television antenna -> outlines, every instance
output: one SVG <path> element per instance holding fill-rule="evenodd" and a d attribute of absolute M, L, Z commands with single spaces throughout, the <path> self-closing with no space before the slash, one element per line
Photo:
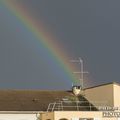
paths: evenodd
<path fill-rule="evenodd" d="M 84 74 L 89 73 L 86 71 L 84 71 L 83 61 L 80 57 L 76 60 L 70 60 L 70 62 L 75 63 L 81 64 L 80 65 L 80 71 L 76 71 L 72 73 L 74 74 L 79 74 L 80 85 L 83 90 L 84 86 Z"/>

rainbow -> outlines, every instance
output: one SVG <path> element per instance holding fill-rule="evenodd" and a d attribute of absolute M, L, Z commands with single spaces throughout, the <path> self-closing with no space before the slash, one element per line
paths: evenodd
<path fill-rule="evenodd" d="M 33 33 L 36 38 L 37 36 L 37 38 L 42 45 L 49 53 L 53 58 L 58 63 L 62 69 L 67 75 L 68 77 L 71 81 L 72 82 L 76 81 L 74 75 L 72 74 L 74 67 L 71 65 L 70 64 L 68 60 L 67 55 L 60 45 L 60 44 L 56 42 L 55 37 L 50 34 L 51 33 L 46 32 L 47 27 L 40 21 L 38 21 L 31 16 L 26 8 L 27 7 L 21 6 L 15 3 L 15 1 L 9 0 L 3 0 L 3 5 L 4 3 L 6 7 L 7 5 L 7 7 L 17 18 L 25 27 Z"/>

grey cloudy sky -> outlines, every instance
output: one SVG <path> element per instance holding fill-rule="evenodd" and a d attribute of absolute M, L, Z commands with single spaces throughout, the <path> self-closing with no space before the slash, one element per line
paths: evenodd
<path fill-rule="evenodd" d="M 16 0 L 16 3 L 26 6 L 27 9 L 34 18 L 38 20 L 42 20 L 46 25 L 55 35 L 59 39 L 63 46 L 63 49 L 69 52 L 69 57 L 74 58 L 82 57 L 85 63 L 85 68 L 89 73 L 88 77 L 90 84 L 92 80 L 92 85 L 115 81 L 120 83 L 120 69 L 119 71 L 120 63 L 119 64 L 120 58 L 119 52 L 120 48 L 120 41 L 120 1 L 118 0 L 56 0 Z M 35 39 L 34 36 L 29 35 L 32 34 L 24 28 L 21 23 L 17 21 L 7 8 L 6 8 L 0 3 L 0 37 L 0 88 L 9 89 L 45 89 L 69 89 L 71 85 L 71 82 L 65 78 L 60 77 L 63 73 L 59 76 L 60 70 L 56 73 L 56 68 L 51 71 L 44 61 L 34 49 L 37 43 L 28 44 L 30 39 Z M 15 31 L 18 29 L 19 33 Z M 19 26 L 18 28 L 14 26 Z"/>

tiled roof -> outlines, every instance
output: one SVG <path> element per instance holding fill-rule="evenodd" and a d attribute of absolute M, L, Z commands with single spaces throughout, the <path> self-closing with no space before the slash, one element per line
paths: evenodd
<path fill-rule="evenodd" d="M 46 111 L 49 104 L 50 103 L 57 102 L 62 100 L 66 98 L 68 98 L 73 100 L 77 100 L 81 101 L 80 100 L 84 101 L 86 100 L 85 98 L 81 96 L 77 97 L 70 91 L 49 91 L 33 90 L 0 90 L 0 111 Z M 88 105 L 86 104 L 85 104 L 83 105 Z"/>

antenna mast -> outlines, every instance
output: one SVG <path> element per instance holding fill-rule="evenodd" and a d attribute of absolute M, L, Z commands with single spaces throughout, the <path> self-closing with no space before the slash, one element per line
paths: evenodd
<path fill-rule="evenodd" d="M 75 63 L 81 64 L 80 65 L 80 71 L 74 72 L 72 73 L 76 74 L 80 74 L 79 78 L 81 87 L 82 87 L 83 90 L 84 86 L 84 74 L 89 72 L 84 72 L 83 64 L 83 60 L 79 57 L 79 59 L 77 60 L 70 60 L 70 62 Z"/>

